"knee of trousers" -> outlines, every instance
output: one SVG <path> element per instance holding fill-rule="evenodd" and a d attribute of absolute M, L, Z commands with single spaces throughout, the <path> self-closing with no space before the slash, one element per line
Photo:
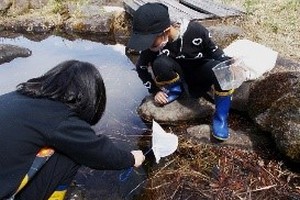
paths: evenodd
<path fill-rule="evenodd" d="M 181 68 L 179 64 L 173 59 L 165 55 L 161 55 L 157 57 L 153 63 L 152 69 L 153 69 L 154 76 L 156 77 L 156 81 L 160 82 L 163 81 L 169 81 L 175 79 L 178 75 L 181 76 Z"/>

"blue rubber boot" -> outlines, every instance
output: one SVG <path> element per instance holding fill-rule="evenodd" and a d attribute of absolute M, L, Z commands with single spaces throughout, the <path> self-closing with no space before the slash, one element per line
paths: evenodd
<path fill-rule="evenodd" d="M 231 103 L 231 99 L 233 90 L 228 92 L 220 92 L 220 94 L 222 93 L 222 96 L 217 94 L 216 93 L 214 97 L 215 103 L 215 112 L 213 116 L 212 134 L 216 139 L 224 141 L 228 139 L 229 138 L 229 134 L 227 122 L 228 115 Z"/>
<path fill-rule="evenodd" d="M 182 94 L 183 90 L 182 83 L 180 81 L 176 81 L 178 82 L 175 82 L 171 84 L 169 84 L 163 87 L 162 90 L 164 92 L 168 95 L 167 100 L 168 98 L 168 103 L 170 103 L 177 99 Z"/>

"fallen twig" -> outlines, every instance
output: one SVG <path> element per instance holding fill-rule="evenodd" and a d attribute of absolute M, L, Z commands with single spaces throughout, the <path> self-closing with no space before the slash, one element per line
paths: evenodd
<path fill-rule="evenodd" d="M 174 162 L 175 162 L 176 158 L 170 161 L 156 173 L 153 175 L 153 178 L 167 167 Z"/>
<path fill-rule="evenodd" d="M 236 194 L 237 196 L 247 193 L 256 192 L 270 189 L 277 186 L 277 184 L 273 184 L 275 185 L 266 186 L 266 187 L 259 188 L 252 190 L 248 190 L 245 192 L 238 193 Z"/>
<path fill-rule="evenodd" d="M 171 196 L 170 200 L 171 199 L 173 199 L 175 195 L 178 191 L 178 190 L 182 185 L 183 184 L 178 184 L 177 188 L 175 190 Z"/>

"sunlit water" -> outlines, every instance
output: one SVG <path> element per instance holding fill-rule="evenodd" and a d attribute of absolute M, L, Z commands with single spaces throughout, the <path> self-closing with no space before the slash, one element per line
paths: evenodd
<path fill-rule="evenodd" d="M 0 64 L 0 94 L 14 90 L 17 84 L 27 80 L 41 75 L 59 63 L 66 60 L 73 59 L 90 62 L 98 68 L 105 82 L 107 91 L 107 105 L 105 113 L 101 120 L 94 128 L 97 134 L 106 134 L 124 148 L 137 148 L 137 144 L 138 136 L 142 134 L 148 129 L 136 112 L 138 106 L 146 94 L 146 91 L 138 77 L 133 64 L 125 55 L 125 47 L 122 45 L 105 45 L 98 43 L 85 40 L 80 40 L 70 41 L 60 37 L 52 36 L 40 42 L 35 42 L 22 37 L 12 39 L 0 38 L 0 43 L 5 44 L 12 44 L 27 48 L 32 51 L 32 55 L 26 58 L 17 58 L 8 63 Z M 84 186 L 86 199 L 120 199 L 125 196 L 141 182 L 140 177 L 134 172 L 126 182 L 120 182 L 118 178 L 120 171 L 92 171 L 88 169 L 82 169 L 77 176 L 77 184 Z"/>

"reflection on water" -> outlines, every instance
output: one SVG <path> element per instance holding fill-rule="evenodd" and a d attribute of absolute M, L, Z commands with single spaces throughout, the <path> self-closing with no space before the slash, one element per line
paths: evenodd
<path fill-rule="evenodd" d="M 52 36 L 40 42 L 34 42 L 22 37 L 11 39 L 0 38 L 0 42 L 4 44 L 12 44 L 28 48 L 32 51 L 32 56 L 25 58 L 17 58 L 10 62 L 2 64 L 0 68 L 0 94 L 13 90 L 18 83 L 28 80 L 30 78 L 41 75 L 62 61 L 70 59 L 75 59 L 90 62 L 97 66 L 105 82 L 107 90 L 107 106 L 106 111 L 100 123 L 95 126 L 97 133 L 108 132 L 122 134 L 139 134 L 144 127 L 144 125 L 136 113 L 136 108 L 140 103 L 146 92 L 137 76 L 134 70 L 134 66 L 128 58 L 124 54 L 126 48 L 122 45 L 104 45 L 99 43 L 82 40 L 69 41 L 60 37 Z"/>
<path fill-rule="evenodd" d="M 137 114 L 136 109 L 141 102 L 142 98 L 146 95 L 146 91 L 142 85 L 134 69 L 132 62 L 124 55 L 125 49 L 124 45 L 104 45 L 99 43 L 83 40 L 70 41 L 57 36 L 52 36 L 40 42 L 31 41 L 23 37 L 13 38 L 15 39 L 0 38 L 0 43 L 18 45 L 32 50 L 32 56 L 25 58 L 17 58 L 9 63 L 2 64 L 0 67 L 0 94 L 14 90 L 16 85 L 33 77 L 40 76 L 54 66 L 63 61 L 70 59 L 75 59 L 90 62 L 97 66 L 103 77 L 107 90 L 107 105 L 105 113 L 100 122 L 94 127 L 97 134 L 107 134 L 116 142 L 125 147 L 131 146 L 136 147 L 138 137 L 131 137 L 135 135 L 140 135 L 148 129 Z M 117 200 L 120 196 L 118 193 L 122 192 L 121 196 L 132 189 L 137 185 L 139 181 L 133 177 L 133 180 L 129 180 L 125 183 L 121 183 L 117 180 L 120 172 L 102 171 L 90 171 L 87 174 L 87 169 L 82 169 L 77 178 L 79 183 L 85 186 L 86 192 L 90 199 L 113 199 Z M 133 173 L 133 176 L 137 173 Z"/>

